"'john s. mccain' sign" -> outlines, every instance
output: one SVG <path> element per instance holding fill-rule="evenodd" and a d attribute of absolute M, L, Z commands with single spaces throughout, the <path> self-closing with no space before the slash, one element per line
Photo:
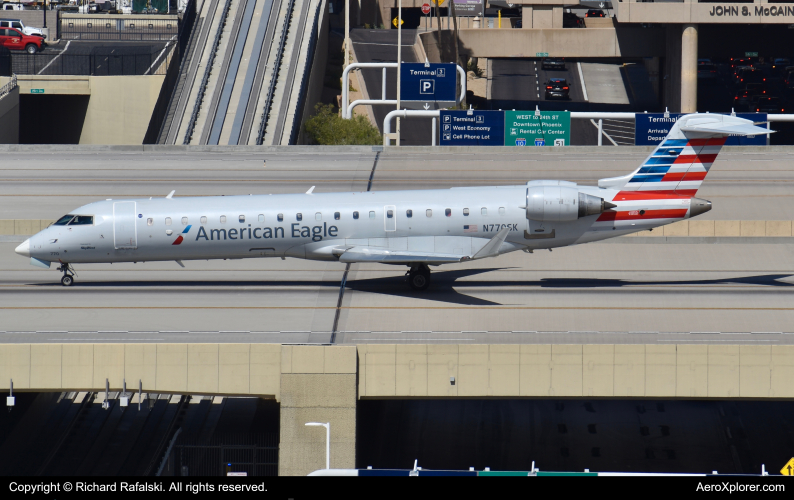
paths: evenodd
<path fill-rule="evenodd" d="M 715 5 L 709 7 L 708 15 L 711 17 L 765 17 L 788 16 L 794 16 L 794 6 L 778 5 L 780 6 L 764 4 L 765 5 L 748 5 L 744 6 L 734 5 Z"/>

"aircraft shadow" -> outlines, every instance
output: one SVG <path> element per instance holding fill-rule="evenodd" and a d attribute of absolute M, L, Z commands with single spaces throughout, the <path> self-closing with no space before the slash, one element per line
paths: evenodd
<path fill-rule="evenodd" d="M 752 276 L 694 280 L 648 280 L 640 281 L 620 279 L 576 278 L 551 278 L 536 280 L 496 280 L 462 281 L 467 277 L 489 272 L 510 270 L 512 268 L 482 268 L 433 272 L 430 289 L 422 292 L 411 290 L 407 285 L 403 276 L 397 276 L 349 280 L 346 285 L 347 290 L 374 293 L 396 297 L 415 298 L 460 305 L 506 305 L 497 302 L 467 295 L 466 289 L 482 289 L 508 287 L 533 287 L 553 289 L 578 288 L 618 288 L 648 286 L 701 286 L 734 284 L 777 287 L 794 287 L 794 283 L 785 282 L 780 280 L 794 276 L 794 274 L 771 274 Z M 320 288 L 338 289 L 339 283 L 334 281 L 260 280 L 240 280 L 208 281 L 204 280 L 154 281 L 123 281 L 89 282 L 76 280 L 73 286 L 77 288 L 98 289 L 115 287 L 136 288 L 156 287 L 165 288 L 191 287 L 198 288 L 217 288 L 242 286 Z M 59 282 L 35 284 L 44 287 L 60 287 Z"/>

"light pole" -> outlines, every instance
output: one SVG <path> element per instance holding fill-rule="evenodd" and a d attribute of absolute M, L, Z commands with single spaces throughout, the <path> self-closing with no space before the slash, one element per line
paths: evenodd
<path fill-rule="evenodd" d="M 400 110 L 401 76 L 401 24 L 402 26 L 401 8 L 402 0 L 398 0 L 398 19 L 397 23 L 398 33 L 398 42 L 397 61 L 398 65 L 397 72 L 397 99 L 396 109 Z M 400 126 L 400 120 L 398 117 L 397 122 L 397 132 L 396 145 L 400 146 L 400 135 L 401 131 Z"/>
<path fill-rule="evenodd" d="M 326 469 L 330 469 L 330 423 L 309 422 L 304 424 L 307 426 L 321 426 L 326 428 Z"/>

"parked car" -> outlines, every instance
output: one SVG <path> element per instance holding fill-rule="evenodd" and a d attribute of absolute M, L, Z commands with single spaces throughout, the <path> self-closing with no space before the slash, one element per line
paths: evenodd
<path fill-rule="evenodd" d="M 586 18 L 599 17 L 606 17 L 605 13 L 600 9 L 590 9 L 586 12 L 585 16 Z"/>
<path fill-rule="evenodd" d="M 23 5 L 20 3 L 12 3 L 8 2 L 10 3 L 3 3 L 2 6 L 2 10 L 7 10 L 11 11 L 14 10 L 18 11 L 25 10 Z"/>
<path fill-rule="evenodd" d="M 710 63 L 704 63 L 698 65 L 697 70 L 697 78 L 700 80 L 713 80 L 717 78 L 717 69 L 715 65 Z"/>
<path fill-rule="evenodd" d="M 775 97 L 768 97 L 764 96 L 759 98 L 755 105 L 754 112 L 767 113 L 783 113 L 785 110 L 782 103 L 779 98 Z"/>
<path fill-rule="evenodd" d="M 554 98 L 567 99 L 569 98 L 569 86 L 565 78 L 552 78 L 544 85 L 546 86 L 545 93 L 545 98 L 548 99 Z"/>
<path fill-rule="evenodd" d="M 46 45 L 43 38 L 39 36 L 30 36 L 12 28 L 0 28 L 0 45 L 11 50 L 24 50 L 31 54 L 34 54 L 43 49 Z"/>
<path fill-rule="evenodd" d="M 542 69 L 565 70 L 566 68 L 564 58 L 555 58 L 547 57 L 542 59 Z"/>
<path fill-rule="evenodd" d="M 12 28 L 16 29 L 20 31 L 26 35 L 44 37 L 45 35 L 41 29 L 25 25 L 23 21 L 18 19 L 0 19 L 0 28 Z"/>

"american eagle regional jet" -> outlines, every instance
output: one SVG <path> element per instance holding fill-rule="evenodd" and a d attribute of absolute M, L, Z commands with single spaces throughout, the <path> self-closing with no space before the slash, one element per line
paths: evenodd
<path fill-rule="evenodd" d="M 667 136 L 637 170 L 624 176 L 599 180 L 597 188 L 559 180 L 534 180 L 518 186 L 472 187 L 430 190 L 339 193 L 311 193 L 274 195 L 171 198 L 124 200 L 105 200 L 82 206 L 17 246 L 16 253 L 30 258 L 30 264 L 46 268 L 56 262 L 63 286 L 74 284 L 74 264 L 175 260 L 180 266 L 184 260 L 284 257 L 352 263 L 383 263 L 409 266 L 407 283 L 415 290 L 425 290 L 430 284 L 430 266 L 488 258 L 519 250 L 528 252 L 596 241 L 662 226 L 710 211 L 711 202 L 694 197 L 728 135 L 757 135 L 771 133 L 749 120 L 726 115 L 692 114 L 680 117 Z"/>

